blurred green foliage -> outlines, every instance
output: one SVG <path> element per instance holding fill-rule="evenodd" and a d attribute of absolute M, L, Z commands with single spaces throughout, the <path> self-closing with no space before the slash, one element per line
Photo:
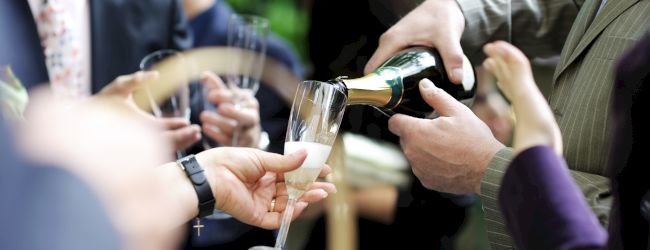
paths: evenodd
<path fill-rule="evenodd" d="M 296 0 L 228 0 L 226 1 L 237 13 L 252 14 L 259 15 L 269 19 L 270 26 L 270 30 L 287 41 L 297 52 L 304 63 L 307 59 L 307 34 L 309 26 L 309 17 L 307 11 L 299 7 Z"/>

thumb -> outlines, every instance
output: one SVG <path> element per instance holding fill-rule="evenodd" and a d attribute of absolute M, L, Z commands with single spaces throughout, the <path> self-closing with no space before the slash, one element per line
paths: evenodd
<path fill-rule="evenodd" d="M 377 68 L 383 63 L 402 49 L 407 48 L 409 44 L 403 38 L 394 28 L 391 28 L 381 36 L 378 46 L 376 50 L 367 63 L 364 69 L 364 74 L 368 74 Z"/>
<path fill-rule="evenodd" d="M 437 43 L 437 48 L 442 58 L 444 64 L 449 78 L 453 83 L 459 84 L 462 82 L 464 73 L 463 68 L 463 59 L 464 55 L 460 44 L 459 39 L 453 40 L 442 42 Z M 455 36 L 447 36 L 449 39 Z"/>
<path fill-rule="evenodd" d="M 139 71 L 134 74 L 119 76 L 112 82 L 101 90 L 100 94 L 107 96 L 114 95 L 120 96 L 125 98 L 129 96 L 133 91 L 141 86 L 144 82 L 155 79 L 159 76 L 158 72 L 152 71 Z"/>
<path fill-rule="evenodd" d="M 261 151 L 255 151 L 259 161 L 263 168 L 267 171 L 279 173 L 287 172 L 299 168 L 307 157 L 307 153 L 306 149 L 302 149 L 298 151 L 287 155 L 283 155 Z"/>
<path fill-rule="evenodd" d="M 435 86 L 430 80 L 425 78 L 421 80 L 419 86 L 422 97 L 437 113 L 443 116 L 454 116 L 466 111 L 466 107 L 461 103 L 451 96 L 445 91 Z"/>
<path fill-rule="evenodd" d="M 163 135 L 167 137 L 169 141 L 172 141 L 178 150 L 183 150 L 187 148 L 196 142 L 201 138 L 201 131 L 199 125 L 191 125 L 180 128 L 163 132 Z"/>

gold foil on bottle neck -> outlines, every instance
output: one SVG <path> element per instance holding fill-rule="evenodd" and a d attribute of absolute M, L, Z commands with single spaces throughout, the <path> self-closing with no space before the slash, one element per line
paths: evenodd
<path fill-rule="evenodd" d="M 363 77 L 355 79 L 341 79 L 347 88 L 348 94 L 348 105 L 369 105 L 377 107 L 385 107 L 390 101 L 392 94 L 391 86 L 388 85 L 383 78 L 376 74 L 372 73 Z"/>

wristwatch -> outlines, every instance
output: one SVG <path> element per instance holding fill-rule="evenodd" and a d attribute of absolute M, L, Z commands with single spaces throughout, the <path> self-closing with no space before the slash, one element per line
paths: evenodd
<path fill-rule="evenodd" d="M 183 169 L 191 181 L 196 192 L 199 201 L 198 206 L 199 213 L 198 216 L 199 218 L 207 216 L 213 213 L 214 208 L 216 201 L 213 194 L 209 183 L 208 182 L 203 169 L 199 164 L 194 155 L 189 155 L 178 160 L 177 159 L 177 164 Z"/>

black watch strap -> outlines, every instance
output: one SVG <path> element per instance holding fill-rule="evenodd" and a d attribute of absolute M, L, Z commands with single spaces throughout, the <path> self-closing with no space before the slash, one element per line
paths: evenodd
<path fill-rule="evenodd" d="M 204 217 L 212 214 L 214 209 L 215 203 L 215 199 L 208 181 L 201 166 L 199 164 L 194 155 L 190 155 L 177 160 L 178 163 L 182 168 L 190 179 L 196 192 L 199 202 L 198 206 L 199 212 L 198 217 Z"/>

